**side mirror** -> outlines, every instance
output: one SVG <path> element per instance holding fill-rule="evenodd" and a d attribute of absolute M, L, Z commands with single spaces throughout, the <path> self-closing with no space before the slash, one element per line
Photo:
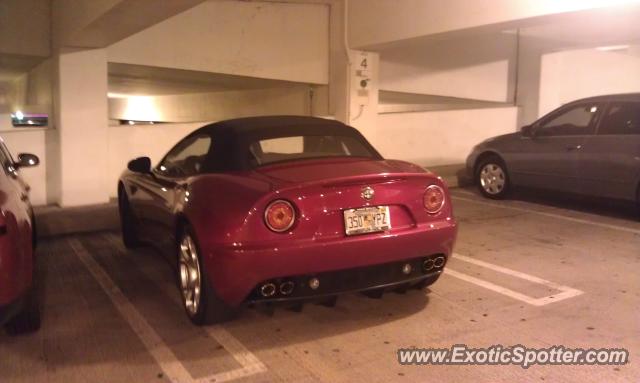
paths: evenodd
<path fill-rule="evenodd" d="M 13 166 L 19 169 L 20 168 L 34 167 L 38 165 L 39 165 L 40 161 L 38 157 L 36 155 L 28 153 L 20 153 L 18 156 L 18 161 Z"/>
<path fill-rule="evenodd" d="M 130 161 L 127 166 L 129 170 L 133 172 L 146 174 L 151 172 L 151 161 L 149 157 L 140 157 Z"/>

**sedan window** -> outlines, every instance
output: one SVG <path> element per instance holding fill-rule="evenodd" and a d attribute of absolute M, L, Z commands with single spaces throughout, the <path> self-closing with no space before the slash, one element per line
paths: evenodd
<path fill-rule="evenodd" d="M 627 103 L 615 103 L 611 104 L 603 120 L 598 133 L 602 135 L 619 135 L 640 134 L 640 105 L 637 103 L 625 102 Z"/>
<path fill-rule="evenodd" d="M 584 104 L 572 107 L 557 114 L 552 115 L 541 123 L 536 130 L 536 134 L 540 136 L 556 136 L 579 135 L 586 135 L 593 134 L 593 121 L 599 110 L 598 106 L 594 104 Z"/>

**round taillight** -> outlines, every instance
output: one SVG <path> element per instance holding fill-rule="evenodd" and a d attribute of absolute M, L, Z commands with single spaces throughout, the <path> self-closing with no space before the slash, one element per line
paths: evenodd
<path fill-rule="evenodd" d="M 265 223 L 269 229 L 275 232 L 282 232 L 286 231 L 292 227 L 295 221 L 295 210 L 292 205 L 292 204 L 284 200 L 277 200 L 270 203 L 265 210 Z"/>
<path fill-rule="evenodd" d="M 433 214 L 440 212 L 444 205 L 445 201 L 445 197 L 444 190 L 440 186 L 434 185 L 430 185 L 426 190 L 423 197 L 423 202 L 424 206 L 428 213 Z"/>

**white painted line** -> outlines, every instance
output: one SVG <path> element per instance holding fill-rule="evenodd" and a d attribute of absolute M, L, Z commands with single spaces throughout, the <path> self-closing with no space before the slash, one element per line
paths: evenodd
<path fill-rule="evenodd" d="M 190 374 L 179 361 L 175 355 L 139 312 L 135 308 L 104 270 L 95 260 L 84 247 L 78 239 L 73 238 L 68 240 L 71 247 L 76 255 L 93 276 L 111 300 L 114 306 L 119 312 L 122 317 L 127 321 L 131 328 L 142 342 L 147 350 L 171 382 L 182 383 L 195 381 Z"/>
<path fill-rule="evenodd" d="M 456 271 L 449 267 L 445 269 L 444 274 L 449 275 L 468 282 L 475 284 L 479 286 L 487 289 L 527 303 L 533 305 L 538 305 L 534 303 L 535 299 L 526 295 L 509 289 L 484 280 Z"/>
<path fill-rule="evenodd" d="M 234 370 L 215 374 L 200 380 L 202 382 L 225 382 L 248 377 L 257 374 L 266 372 L 267 368 L 264 364 L 229 332 L 221 326 L 217 325 L 215 326 L 209 326 L 205 328 L 206 332 L 229 352 L 232 356 L 242 367 Z"/>
<path fill-rule="evenodd" d="M 584 293 L 583 291 L 559 284 L 531 275 L 480 260 L 454 253 L 454 258 L 467 262 L 524 280 L 549 287 L 559 291 L 559 293 L 539 298 L 535 298 L 498 285 L 454 270 L 449 267 L 445 269 L 445 273 L 457 278 L 477 285 L 520 301 L 536 306 L 541 306 L 578 296 Z"/>
<path fill-rule="evenodd" d="M 207 326 L 203 328 L 211 338 L 217 341 L 242 367 L 237 369 L 232 370 L 219 373 L 200 379 L 199 382 L 226 382 L 243 378 L 268 371 L 266 366 L 237 339 L 228 331 L 221 326 L 217 325 L 213 326 Z M 175 290 L 167 284 L 156 284 L 166 296 L 170 297 L 175 304 L 181 306 L 182 304 Z M 119 249 L 124 253 L 126 250 L 118 237 L 112 234 L 108 234 L 104 236 L 112 245 Z M 146 275 L 149 280 L 155 279 L 142 267 L 137 267 L 141 272 Z M 140 266 L 138 257 L 130 257 L 132 261 Z"/>
<path fill-rule="evenodd" d="M 636 229 L 618 225 L 596 222 L 585 219 L 575 218 L 560 214 L 544 212 L 520 207 L 510 206 L 498 203 L 468 198 L 452 195 L 452 198 L 473 203 L 489 206 L 505 209 L 524 212 L 532 214 L 560 219 L 577 223 L 586 224 L 599 227 L 621 231 L 627 232 L 635 234 L 640 234 L 640 229 Z"/>
<path fill-rule="evenodd" d="M 470 257 L 466 256 L 457 253 L 453 253 L 456 260 L 457 259 L 480 266 L 486 268 L 491 269 L 498 272 L 509 275 L 535 283 L 540 284 L 559 290 L 566 288 L 566 287 L 544 279 L 514 270 Z"/>

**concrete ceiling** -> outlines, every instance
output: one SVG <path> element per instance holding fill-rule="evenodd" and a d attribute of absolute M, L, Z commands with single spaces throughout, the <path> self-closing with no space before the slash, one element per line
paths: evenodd
<path fill-rule="evenodd" d="M 409 52 L 420 50 L 424 51 L 447 43 L 456 44 L 463 43 L 468 40 L 478 39 L 482 36 L 493 36 L 498 40 L 500 35 L 515 34 L 518 29 L 523 36 L 537 39 L 548 45 L 550 51 L 574 48 L 640 42 L 640 5 L 630 5 L 622 8 L 617 7 L 575 12 L 567 14 L 559 14 L 530 19 L 524 19 L 506 23 L 495 24 L 474 28 L 463 29 L 392 42 L 368 48 L 381 53 L 384 57 L 385 52 L 402 50 Z"/>
<path fill-rule="evenodd" d="M 623 10 L 610 10 L 604 9 L 570 16 L 559 22 L 550 22 L 538 25 L 530 26 L 520 29 L 521 35 L 545 41 L 559 49 L 565 48 L 594 47 L 608 45 L 633 43 L 640 41 L 640 7 L 630 7 Z"/>
<path fill-rule="evenodd" d="M 130 95 L 168 95 L 202 93 L 236 90 L 248 90 L 293 87 L 298 87 L 302 84 L 293 82 L 263 79 L 241 76 L 166 68 L 114 63 L 109 63 L 109 92 L 113 94 Z"/>
<path fill-rule="evenodd" d="M 53 9 L 53 22 L 55 41 L 56 46 L 92 48 L 105 47 L 195 6 L 207 0 L 106 0 L 86 2 L 79 2 L 75 0 L 57 0 Z"/>

